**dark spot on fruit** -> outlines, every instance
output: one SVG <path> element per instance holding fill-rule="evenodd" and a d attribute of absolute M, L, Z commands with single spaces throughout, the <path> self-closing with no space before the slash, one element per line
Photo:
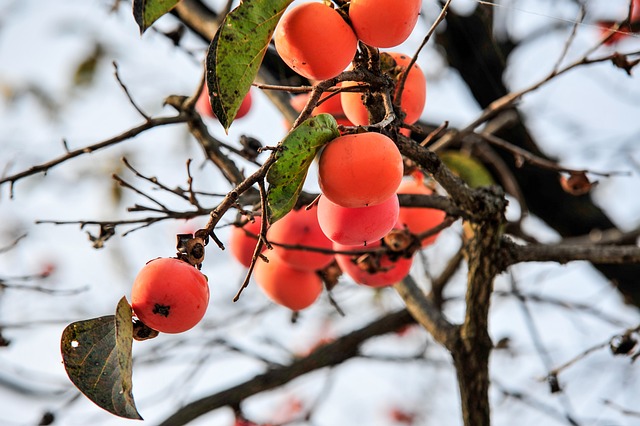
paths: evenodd
<path fill-rule="evenodd" d="M 155 314 L 162 315 L 160 316 L 168 317 L 170 313 L 170 306 L 163 305 L 156 303 L 154 307 L 152 312 Z"/>

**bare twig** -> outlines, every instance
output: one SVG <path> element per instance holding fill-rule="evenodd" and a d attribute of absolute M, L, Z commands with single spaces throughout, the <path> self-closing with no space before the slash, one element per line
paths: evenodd
<path fill-rule="evenodd" d="M 602 172 L 583 169 L 575 169 L 563 167 L 554 162 L 533 154 L 526 150 L 512 144 L 490 133 L 483 132 L 478 135 L 489 143 L 504 149 L 513 154 L 516 160 L 516 164 L 520 166 L 526 162 L 535 166 L 554 171 L 575 174 L 581 174 L 588 173 L 604 177 L 610 177 L 616 175 L 630 175 L 630 172 Z"/>
<path fill-rule="evenodd" d="M 444 4 L 440 13 L 423 39 L 420 45 L 412 57 L 403 74 L 398 84 L 397 92 L 395 99 L 396 104 L 400 105 L 407 77 L 409 72 L 416 62 L 419 54 L 429 40 L 439 24 L 445 19 L 447 12 L 452 0 L 447 0 L 445 4 Z"/>
<path fill-rule="evenodd" d="M 126 131 L 117 136 L 98 143 L 74 150 L 66 152 L 66 154 L 41 164 L 33 166 L 26 170 L 14 174 L 0 178 L 0 185 L 10 182 L 11 188 L 11 193 L 13 196 L 13 184 L 23 178 L 40 173 L 45 173 L 50 169 L 73 158 L 88 154 L 117 144 L 132 138 L 150 129 L 161 126 L 186 122 L 187 118 L 184 114 L 179 114 L 175 116 L 167 117 L 152 118 L 141 125 Z"/>
<path fill-rule="evenodd" d="M 132 97 L 127 87 L 123 82 L 119 74 L 119 69 L 116 61 L 112 62 L 114 69 L 114 74 L 119 84 L 125 93 L 128 99 L 131 104 L 136 110 L 145 120 L 145 121 L 149 122 L 151 118 L 139 107 Z"/>

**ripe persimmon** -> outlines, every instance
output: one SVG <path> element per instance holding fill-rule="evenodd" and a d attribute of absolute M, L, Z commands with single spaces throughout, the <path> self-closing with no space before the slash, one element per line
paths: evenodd
<path fill-rule="evenodd" d="M 347 67 L 354 57 L 357 49 L 357 39 L 352 29 L 340 15 L 337 11 L 321 2 L 310 2 L 301 4 L 285 12 L 275 31 L 274 37 L 276 50 L 285 63 L 297 73 L 310 79 L 321 80 L 335 77 Z"/>
<path fill-rule="evenodd" d="M 305 271 L 294 268 L 276 256 L 270 256 L 268 263 L 260 258 L 256 263 L 254 274 L 254 278 L 256 282 L 269 299 L 276 303 L 295 311 L 303 310 L 314 303 L 321 293 L 323 288 L 322 282 L 319 276 L 314 272 Z"/>
<path fill-rule="evenodd" d="M 321 95 L 319 104 L 313 109 L 312 114 L 314 116 L 323 113 L 331 114 L 336 120 L 339 125 L 350 126 L 354 125 L 345 117 L 339 94 L 330 92 L 326 92 Z M 301 112 L 305 106 L 310 96 L 308 93 L 303 93 L 293 96 L 289 102 L 296 112 Z"/>
<path fill-rule="evenodd" d="M 186 262 L 175 258 L 158 258 L 147 263 L 140 271 L 134 281 L 131 294 L 131 305 L 136 316 L 147 326 L 157 331 L 167 333 L 179 333 L 191 329 L 202 319 L 208 306 L 209 298 L 209 288 L 207 279 L 198 269 Z"/>
<path fill-rule="evenodd" d="M 323 232 L 331 241 L 346 245 L 361 245 L 381 239 L 392 229 L 398 220 L 399 208 L 398 197 L 394 194 L 387 200 L 377 205 L 357 208 L 343 207 L 332 202 L 323 195 L 318 199 L 318 221 Z"/>
<path fill-rule="evenodd" d="M 410 207 L 400 207 L 398 222 L 405 226 L 413 234 L 419 234 L 433 228 L 438 225 L 444 220 L 446 213 L 441 210 L 428 208 Z M 412 177 L 402 181 L 398 189 L 398 194 L 420 194 L 431 195 L 433 191 L 423 184 L 422 177 Z M 425 247 L 433 243 L 439 234 L 436 234 L 422 240 L 421 245 Z"/>
<path fill-rule="evenodd" d="M 361 255 L 337 254 L 335 256 L 336 260 L 341 269 L 357 283 L 373 287 L 382 287 L 392 285 L 400 281 L 409 274 L 413 261 L 413 257 L 408 258 L 402 257 L 392 259 L 386 254 L 377 254 L 370 254 Z M 337 251 L 353 251 L 366 248 L 363 246 L 353 246 L 334 243 L 333 248 Z M 368 249 L 382 246 L 379 240 L 365 246 Z"/>
<path fill-rule="evenodd" d="M 239 263 L 248 268 L 250 265 L 257 242 L 257 235 L 259 234 L 261 225 L 261 216 L 255 216 L 253 221 L 249 221 L 241 227 L 235 226 L 232 228 L 229 240 L 229 248 L 232 255 Z"/>
<path fill-rule="evenodd" d="M 369 45 L 380 48 L 387 48 L 397 46 L 406 40 L 413 30 L 417 22 L 421 8 L 422 0 L 351 0 L 349 10 L 349 16 L 356 35 L 363 42 Z"/>
<path fill-rule="evenodd" d="M 404 122 L 410 124 L 416 123 L 422 114 L 426 101 L 426 92 L 427 88 L 425 75 L 418 65 L 414 64 L 409 71 L 404 86 L 400 102 L 400 109 L 405 113 Z M 345 115 L 350 121 L 356 125 L 369 125 L 369 113 L 362 100 L 363 94 L 359 92 L 342 91 L 340 95 L 342 105 Z M 383 71 L 393 77 L 396 82 L 396 90 L 394 94 L 394 104 L 398 95 L 399 87 L 399 82 L 411 60 L 411 57 L 397 52 L 382 52 L 381 59 Z M 343 87 L 347 88 L 358 85 L 356 82 L 343 82 Z"/>
<path fill-rule="evenodd" d="M 364 207 L 379 204 L 389 199 L 396 191 L 402 179 L 403 171 L 403 162 L 402 157 L 395 143 L 388 137 L 379 133 L 367 132 L 341 136 L 328 143 L 324 148 L 319 158 L 318 173 L 319 185 L 324 195 L 336 204 L 345 207 Z"/>
<path fill-rule="evenodd" d="M 293 210 L 271 226 L 267 233 L 267 237 L 270 242 L 274 243 L 272 253 L 294 268 L 312 272 L 328 266 L 333 260 L 333 255 L 316 251 L 301 249 L 291 249 L 274 244 L 277 243 L 291 245 L 297 245 L 329 250 L 332 248 L 332 243 L 322 231 L 318 222 L 318 208 L 314 206 L 309 209 L 302 208 L 298 210 Z"/>

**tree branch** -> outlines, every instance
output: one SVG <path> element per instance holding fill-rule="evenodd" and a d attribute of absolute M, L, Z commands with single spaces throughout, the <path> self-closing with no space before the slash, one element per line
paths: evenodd
<path fill-rule="evenodd" d="M 502 266 L 507 267 L 520 262 L 551 262 L 566 263 L 572 261 L 588 261 L 595 264 L 635 264 L 640 263 L 640 247 L 633 245 L 624 245 L 620 246 L 602 245 L 556 244 L 549 245 L 541 244 L 520 245 L 507 238 L 503 238 L 501 243 L 502 247 Z"/>
<path fill-rule="evenodd" d="M 394 331 L 403 326 L 412 323 L 413 319 L 406 309 L 387 315 L 330 343 L 320 346 L 304 358 L 298 360 L 286 366 L 274 368 L 247 381 L 223 391 L 213 394 L 192 402 L 181 408 L 162 422 L 159 426 L 176 426 L 183 425 L 213 410 L 227 406 L 238 406 L 242 401 L 251 396 L 283 385 L 294 379 L 310 372 L 340 364 L 358 355 L 360 344 L 373 337 Z"/>
<path fill-rule="evenodd" d="M 177 114 L 179 115 L 168 117 L 151 118 L 141 125 L 126 131 L 119 135 L 101 142 L 71 151 L 68 151 L 66 154 L 44 163 L 33 166 L 26 170 L 15 174 L 0 178 L 0 185 L 6 183 L 10 183 L 12 187 L 15 182 L 25 177 L 40 173 L 45 173 L 50 169 L 73 158 L 86 154 L 89 154 L 99 150 L 119 143 L 134 137 L 149 129 L 160 126 L 185 122 L 187 120 L 187 116 L 183 114 Z"/>

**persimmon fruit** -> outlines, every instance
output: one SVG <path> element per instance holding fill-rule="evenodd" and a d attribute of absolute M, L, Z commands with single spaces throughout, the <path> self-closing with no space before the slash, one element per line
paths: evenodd
<path fill-rule="evenodd" d="M 417 22 L 421 8 L 422 0 L 351 0 L 349 10 L 349 16 L 356 35 L 361 41 L 369 45 L 380 48 L 388 48 L 397 46 L 406 40 L 413 30 Z"/>
<path fill-rule="evenodd" d="M 255 216 L 253 221 L 249 221 L 241 227 L 235 226 L 232 228 L 229 240 L 229 249 L 233 257 L 244 266 L 248 268 L 250 265 L 257 242 L 257 236 L 260 232 L 261 224 L 261 216 Z"/>
<path fill-rule="evenodd" d="M 405 226 L 413 234 L 419 234 L 433 228 L 442 223 L 446 215 L 444 211 L 436 209 L 415 207 L 404 207 L 400 207 L 398 222 Z M 421 177 L 412 177 L 402 181 L 398 189 L 398 194 L 417 194 L 432 195 L 432 190 L 425 186 Z M 420 246 L 425 247 L 433 243 L 437 239 L 438 233 L 422 240 Z"/>
<path fill-rule="evenodd" d="M 339 125 L 349 126 L 353 125 L 345 116 L 342 106 L 339 93 L 326 92 L 321 95 L 319 103 L 312 111 L 312 115 L 315 116 L 322 113 L 327 113 L 332 115 L 336 120 Z M 289 102 L 296 112 L 301 112 L 305 107 L 310 95 L 309 93 L 303 93 L 293 96 Z"/>
<path fill-rule="evenodd" d="M 216 116 L 213 112 L 209 97 L 207 86 L 205 85 L 196 102 L 195 106 L 196 110 L 202 115 L 211 118 L 216 118 Z M 240 106 L 235 118 L 238 119 L 243 117 L 248 114 L 252 106 L 252 96 L 250 90 L 245 96 Z"/>
<path fill-rule="evenodd" d="M 303 249 L 291 249 L 275 244 L 297 245 L 329 250 L 332 248 L 332 241 L 327 238 L 321 229 L 318 220 L 318 208 L 314 206 L 309 209 L 302 208 L 298 210 L 293 210 L 272 225 L 267 232 L 267 238 L 270 242 L 274 243 L 272 253 L 294 268 L 312 272 L 328 266 L 333 260 L 333 255 L 316 251 Z"/>
<path fill-rule="evenodd" d="M 337 11 L 321 2 L 310 2 L 301 4 L 285 12 L 276 29 L 274 35 L 275 46 L 278 53 L 285 63 L 298 74 L 310 79 L 323 80 L 335 77 L 347 67 L 355 56 L 357 45 L 357 39 L 352 29 L 340 15 Z"/>
<path fill-rule="evenodd" d="M 331 241 L 346 245 L 363 245 L 380 239 L 392 229 L 398 220 L 399 204 L 397 196 L 394 194 L 387 200 L 377 205 L 357 208 L 343 207 L 332 202 L 323 195 L 318 199 L 318 219 L 320 227 L 324 233 Z"/>
<path fill-rule="evenodd" d="M 402 157 L 395 143 L 387 136 L 372 132 L 344 135 L 334 139 L 325 146 L 319 158 L 318 173 L 319 185 L 324 195 L 334 203 L 344 207 L 364 207 L 379 204 L 389 199 L 396 191 L 402 179 L 403 171 L 403 162 Z"/>
<path fill-rule="evenodd" d="M 257 284 L 269 299 L 278 304 L 286 307 L 292 310 L 297 311 L 304 309 L 312 305 L 322 292 L 323 286 L 320 277 L 314 272 L 300 270 L 291 266 L 276 256 L 269 256 L 269 263 L 260 258 L 256 263 L 254 271 L 254 278 Z"/>
<path fill-rule="evenodd" d="M 418 65 L 414 64 L 409 71 L 406 78 L 400 101 L 400 109 L 405 113 L 404 122 L 413 125 L 421 116 L 425 106 L 427 85 L 425 75 Z M 363 102 L 363 93 L 352 91 L 343 91 L 340 95 L 342 105 L 345 116 L 355 125 L 369 125 L 369 113 Z M 394 104 L 399 91 L 399 81 L 411 61 L 411 57 L 397 52 L 382 52 L 381 57 L 383 71 L 393 77 L 396 82 L 396 89 L 394 93 Z M 359 85 L 355 82 L 343 82 L 342 86 L 346 88 Z"/>
<path fill-rule="evenodd" d="M 352 278 L 357 283 L 372 287 L 383 287 L 392 285 L 400 281 L 409 274 L 413 261 L 413 257 L 400 257 L 392 260 L 387 254 L 363 255 L 336 254 L 335 258 L 342 271 Z M 365 247 L 361 245 L 359 246 L 345 245 L 334 243 L 333 248 L 337 251 L 354 251 Z M 379 240 L 365 246 L 368 249 L 382 246 Z M 371 259 L 378 259 L 374 261 Z"/>
<path fill-rule="evenodd" d="M 147 326 L 157 331 L 167 333 L 178 333 L 186 331 L 194 327 L 203 317 L 209 304 L 209 288 L 207 279 L 198 269 L 186 262 L 175 258 L 158 258 L 149 262 L 140 270 L 133 283 L 131 294 L 131 305 L 136 316 Z"/>

